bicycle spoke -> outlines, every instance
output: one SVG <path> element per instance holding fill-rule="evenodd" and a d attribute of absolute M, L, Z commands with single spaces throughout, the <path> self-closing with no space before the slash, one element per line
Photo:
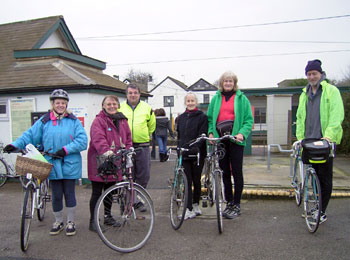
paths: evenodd
<path fill-rule="evenodd" d="M 181 170 L 179 170 L 176 174 L 176 180 L 173 185 L 171 190 L 170 207 L 170 218 L 172 226 L 175 230 L 179 229 L 181 226 L 183 222 L 187 205 L 188 191 L 188 186 L 187 179 L 185 173 Z"/>

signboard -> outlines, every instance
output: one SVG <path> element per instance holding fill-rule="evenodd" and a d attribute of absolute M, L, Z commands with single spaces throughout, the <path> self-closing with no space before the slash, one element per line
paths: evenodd
<path fill-rule="evenodd" d="M 86 109 L 82 107 L 76 107 L 74 108 L 69 108 L 70 111 L 79 119 L 83 126 L 84 128 L 85 126 L 85 117 L 87 116 Z"/>
<path fill-rule="evenodd" d="M 164 107 L 173 107 L 174 105 L 174 96 L 164 96 L 163 99 L 164 97 L 163 101 L 164 99 Z"/>
<path fill-rule="evenodd" d="M 28 98 L 26 99 L 14 99 L 10 100 L 10 107 L 11 131 L 12 141 L 16 140 L 19 137 L 28 129 L 30 128 L 32 124 L 31 119 L 31 112 L 33 112 L 35 107 L 35 102 L 34 98 Z"/>

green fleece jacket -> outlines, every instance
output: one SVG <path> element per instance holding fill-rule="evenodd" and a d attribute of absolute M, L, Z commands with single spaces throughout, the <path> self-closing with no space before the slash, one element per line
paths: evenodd
<path fill-rule="evenodd" d="M 336 142 L 336 144 L 339 144 L 341 140 L 343 131 L 341 126 L 344 119 L 344 108 L 340 92 L 337 87 L 330 84 L 323 80 L 320 84 L 322 87 L 322 92 L 320 104 L 320 120 L 321 126 L 322 136 L 329 138 L 332 142 Z M 305 128 L 306 112 L 308 99 L 305 86 L 299 99 L 299 104 L 297 112 L 296 131 L 296 136 L 298 140 L 304 139 L 305 135 Z"/>
<path fill-rule="evenodd" d="M 232 135 L 236 135 L 239 133 L 243 135 L 245 140 L 249 135 L 252 129 L 253 125 L 253 119 L 250 102 L 246 96 L 239 90 L 237 90 L 235 97 L 234 103 L 234 107 L 235 119 L 233 128 Z M 208 134 L 213 133 L 214 137 L 219 137 L 216 127 L 217 118 L 218 118 L 220 110 L 222 99 L 222 93 L 218 90 L 216 94 L 212 99 L 209 106 L 207 114 L 208 118 Z M 245 146 L 247 142 L 243 141 L 243 143 L 237 143 L 244 146 Z"/>

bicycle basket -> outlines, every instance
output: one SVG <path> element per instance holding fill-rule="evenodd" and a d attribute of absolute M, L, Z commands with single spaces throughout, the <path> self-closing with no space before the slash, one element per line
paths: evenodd
<path fill-rule="evenodd" d="M 330 150 L 330 146 L 327 140 L 311 139 L 304 139 L 302 142 L 303 151 L 302 152 L 302 160 L 304 164 L 316 163 L 320 164 L 321 163 L 326 163 L 329 157 Z"/>
<path fill-rule="evenodd" d="M 97 162 L 97 166 L 98 174 L 101 175 L 115 175 L 118 168 L 115 163 L 115 161 L 116 159 L 111 156 L 99 155 L 97 157 L 96 155 Z"/>
<path fill-rule="evenodd" d="M 15 167 L 16 171 L 17 174 L 25 176 L 27 173 L 31 173 L 33 177 L 37 178 L 38 179 L 43 180 L 47 179 L 51 171 L 53 166 L 52 164 L 41 161 L 26 157 L 21 156 L 17 156 Z"/>

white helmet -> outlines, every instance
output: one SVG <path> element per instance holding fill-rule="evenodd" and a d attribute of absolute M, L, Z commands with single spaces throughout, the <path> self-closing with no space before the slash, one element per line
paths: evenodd
<path fill-rule="evenodd" d="M 57 89 L 53 91 L 50 95 L 50 100 L 53 100 L 59 98 L 64 99 L 68 101 L 69 101 L 69 97 L 67 92 L 65 90 L 61 89 Z"/>

